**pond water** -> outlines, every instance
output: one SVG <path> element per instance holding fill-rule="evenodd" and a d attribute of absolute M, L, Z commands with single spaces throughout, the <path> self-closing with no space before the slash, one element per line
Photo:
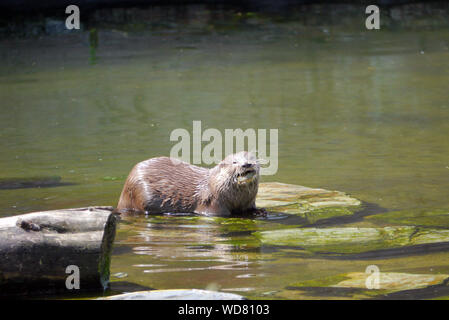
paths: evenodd
<path fill-rule="evenodd" d="M 449 31 L 443 28 L 438 30 L 391 30 L 369 31 L 358 28 L 306 27 L 290 22 L 255 28 L 244 28 L 218 32 L 159 31 L 155 32 L 98 31 L 98 47 L 89 46 L 89 32 L 27 39 L 3 39 L 0 43 L 0 109 L 1 179 L 59 176 L 61 185 L 0 190 L 0 217 L 40 210 L 97 205 L 116 205 L 126 176 L 134 164 L 145 159 L 171 153 L 170 132 L 177 128 L 191 129 L 193 120 L 201 120 L 203 128 L 274 128 L 279 130 L 279 170 L 275 176 L 263 176 L 262 181 L 274 181 L 342 191 L 377 208 L 372 212 L 425 209 L 430 211 L 449 208 Z M 294 289 L 294 283 L 351 272 L 364 272 L 367 266 L 375 264 L 383 271 L 449 274 L 449 251 L 441 251 L 362 259 L 341 259 L 302 255 L 293 249 L 279 249 L 260 245 L 250 233 L 260 225 L 264 230 L 291 223 L 288 216 L 275 213 L 265 220 L 237 219 L 228 220 L 196 217 L 128 217 L 119 226 L 111 269 L 112 293 L 142 289 L 201 288 L 218 289 L 252 298 L 355 298 L 355 292 L 328 290 L 306 292 Z M 373 226 L 369 220 L 345 221 L 342 226 Z M 413 297 L 441 297 L 449 294 L 438 290 L 431 294 L 427 291 Z"/>

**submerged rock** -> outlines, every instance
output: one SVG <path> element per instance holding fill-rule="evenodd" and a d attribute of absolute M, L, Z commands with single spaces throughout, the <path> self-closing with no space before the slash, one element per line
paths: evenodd
<path fill-rule="evenodd" d="M 214 291 L 194 289 L 176 289 L 172 290 L 157 290 L 141 291 L 128 293 L 102 298 L 99 300 L 245 300 L 244 297 L 236 294 L 226 293 Z"/>
<path fill-rule="evenodd" d="M 371 222 L 378 224 L 384 225 L 388 224 L 399 225 L 409 225 L 431 227 L 440 227 L 449 228 L 449 209 L 435 209 L 431 210 L 427 209 L 416 209 L 414 210 L 410 210 L 390 212 L 379 214 L 373 215 L 366 218 Z"/>
<path fill-rule="evenodd" d="M 44 188 L 55 187 L 60 186 L 73 185 L 73 183 L 67 182 L 61 182 L 61 176 L 51 176 L 45 177 L 33 177 L 11 178 L 0 178 L 0 190 L 7 190 L 29 188 Z"/>
<path fill-rule="evenodd" d="M 384 272 L 379 272 L 379 281 L 375 284 L 368 278 L 373 276 L 370 274 L 359 272 L 345 274 L 346 279 L 337 283 L 332 287 L 353 288 L 367 288 L 367 281 L 370 282 L 370 290 L 386 290 L 390 292 L 399 291 L 418 289 L 427 287 L 433 285 L 443 284 L 445 280 L 449 278 L 449 275 L 445 274 L 412 274 L 406 273 Z"/>
<path fill-rule="evenodd" d="M 412 226 L 400 226 L 396 227 L 372 228 L 357 228 L 353 227 L 345 228 L 297 228 L 269 231 L 258 232 L 254 233 L 260 240 L 262 244 L 278 246 L 288 246 L 301 247 L 310 252 L 330 254 L 343 254 L 358 253 L 426 244 L 431 244 L 449 242 L 449 230 L 423 229 Z"/>
<path fill-rule="evenodd" d="M 317 288 L 329 288 L 330 291 L 337 295 L 339 290 L 344 291 L 351 295 L 355 298 L 370 297 L 382 295 L 386 295 L 403 291 L 423 289 L 437 285 L 444 285 L 449 277 L 447 274 L 416 274 L 389 272 L 379 272 L 378 276 L 378 281 L 373 281 L 373 274 L 360 272 L 352 272 L 329 277 L 324 279 L 310 280 L 292 284 L 289 288 L 298 290 L 313 291 Z M 348 289 L 356 289 L 349 292 Z"/>
<path fill-rule="evenodd" d="M 357 199 L 351 197 L 342 192 L 315 188 L 310 188 L 302 186 L 275 182 L 269 183 L 261 183 L 256 201 L 256 206 L 266 208 L 270 211 L 298 215 L 304 218 L 310 223 L 314 223 L 320 220 L 341 216 L 346 216 L 354 214 L 360 208 L 361 202 Z"/>

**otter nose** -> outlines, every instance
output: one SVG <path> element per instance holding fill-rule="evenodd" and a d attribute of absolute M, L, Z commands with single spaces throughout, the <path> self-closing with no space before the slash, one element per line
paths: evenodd
<path fill-rule="evenodd" d="M 249 168 L 253 165 L 250 163 L 246 163 L 241 166 L 244 168 Z"/>

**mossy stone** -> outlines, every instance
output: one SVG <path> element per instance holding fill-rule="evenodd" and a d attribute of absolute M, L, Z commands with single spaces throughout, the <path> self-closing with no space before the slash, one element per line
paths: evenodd
<path fill-rule="evenodd" d="M 449 228 L 449 209 L 416 209 L 414 210 L 409 210 L 389 212 L 373 215 L 365 218 L 369 221 L 378 224 L 403 225 L 409 225 L 431 227 L 436 227 Z"/>
<path fill-rule="evenodd" d="M 423 229 L 412 226 L 398 226 L 396 227 L 372 228 L 357 228 L 353 227 L 341 228 L 297 228 L 259 232 L 253 233 L 264 245 L 285 246 L 301 247 L 308 251 L 318 253 L 326 253 L 345 254 L 358 253 L 416 245 L 449 242 L 449 230 Z"/>
<path fill-rule="evenodd" d="M 367 296 L 374 296 L 409 290 L 414 290 L 421 289 L 436 285 L 442 285 L 449 277 L 447 274 L 417 274 L 390 272 L 378 272 L 378 281 L 372 281 L 373 277 L 373 273 L 355 272 L 351 272 L 328 277 L 323 279 L 314 279 L 292 284 L 289 286 L 296 288 L 323 288 L 321 287 L 348 289 L 362 289 L 362 292 L 357 292 L 357 294 L 363 293 Z"/>
<path fill-rule="evenodd" d="M 310 188 L 298 185 L 287 184 L 274 182 L 268 183 L 261 183 L 256 201 L 257 207 L 263 207 L 273 212 L 278 212 L 301 216 L 309 223 L 316 223 L 317 221 L 335 217 L 352 215 L 360 209 L 361 203 L 359 200 L 351 197 L 342 192 L 315 188 Z"/>

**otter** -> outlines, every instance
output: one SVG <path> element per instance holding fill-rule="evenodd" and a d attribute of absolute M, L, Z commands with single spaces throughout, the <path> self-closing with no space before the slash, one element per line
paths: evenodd
<path fill-rule="evenodd" d="M 144 212 L 148 214 L 179 213 L 193 213 L 211 216 L 227 216 L 239 214 L 266 214 L 265 210 L 256 208 L 255 201 L 258 190 L 260 165 L 255 156 L 251 153 L 243 151 L 228 156 L 216 166 L 210 169 L 196 166 L 177 159 L 165 157 L 152 158 L 136 164 L 127 178 L 120 197 L 117 208 L 118 212 Z"/>

